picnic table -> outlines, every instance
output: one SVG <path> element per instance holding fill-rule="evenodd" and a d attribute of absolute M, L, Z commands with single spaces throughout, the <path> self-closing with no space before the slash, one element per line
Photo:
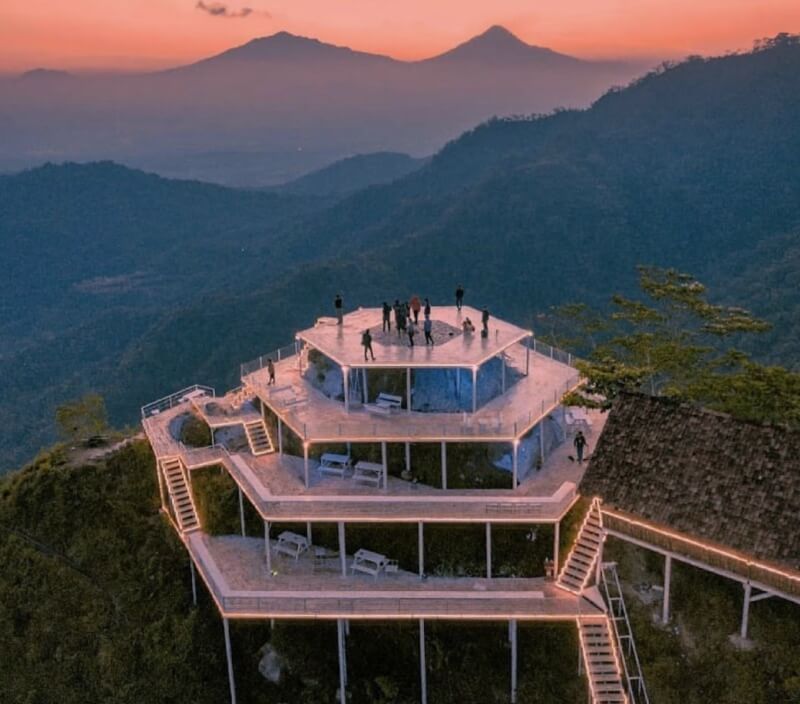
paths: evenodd
<path fill-rule="evenodd" d="M 354 483 L 369 483 L 379 488 L 384 474 L 384 465 L 377 463 L 364 461 L 360 461 L 356 463 L 354 470 L 353 479 Z"/>
<path fill-rule="evenodd" d="M 374 404 L 366 404 L 366 409 L 371 413 L 376 413 L 382 415 L 390 415 L 393 410 L 399 410 L 402 405 L 402 397 L 382 392 L 380 392 Z"/>
<path fill-rule="evenodd" d="M 288 531 L 284 531 L 278 537 L 277 542 L 273 549 L 277 553 L 281 553 L 291 557 L 297 560 L 301 554 L 308 550 L 309 546 L 308 539 L 304 536 Z"/>
<path fill-rule="evenodd" d="M 320 459 L 319 472 L 322 474 L 332 474 L 337 475 L 343 478 L 350 467 L 351 463 L 351 459 L 350 455 L 331 453 L 324 453 Z"/>
<path fill-rule="evenodd" d="M 376 578 L 382 572 L 396 572 L 398 569 L 398 564 L 396 560 L 391 560 L 381 554 L 360 548 L 355 554 L 351 567 L 352 573 L 359 572 L 371 575 Z"/>
<path fill-rule="evenodd" d="M 585 409 L 580 407 L 570 407 L 565 413 L 565 421 L 567 426 L 573 428 L 582 428 L 586 430 L 590 429 L 592 424 L 589 416 Z"/>

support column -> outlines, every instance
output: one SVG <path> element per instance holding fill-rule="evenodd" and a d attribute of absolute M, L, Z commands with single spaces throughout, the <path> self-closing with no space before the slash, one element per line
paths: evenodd
<path fill-rule="evenodd" d="M 519 444 L 519 440 L 515 439 L 512 443 L 512 488 L 516 489 L 518 485 L 518 466 Z"/>
<path fill-rule="evenodd" d="M 501 360 L 501 383 L 502 393 L 505 393 L 506 389 L 506 367 L 505 356 L 502 352 L 500 356 Z"/>
<path fill-rule="evenodd" d="M 747 639 L 749 620 L 749 610 L 751 599 L 751 584 L 747 582 L 743 585 L 744 591 L 744 598 L 742 614 L 742 618 L 740 632 L 740 636 L 743 641 Z"/>
<path fill-rule="evenodd" d="M 223 618 L 223 624 L 225 640 L 226 654 L 230 692 L 231 704 L 236 704 L 236 695 L 233 668 L 229 626 L 229 622 L 227 618 Z"/>
<path fill-rule="evenodd" d="M 162 474 L 162 470 L 160 462 L 161 461 L 157 461 L 156 468 L 159 486 L 160 497 L 161 501 L 162 510 L 168 511 L 168 507 L 164 483 L 164 478 Z"/>
<path fill-rule="evenodd" d="M 477 409 L 477 375 L 478 371 L 476 367 L 473 367 L 472 372 L 472 412 L 475 413 Z"/>
<path fill-rule="evenodd" d="M 309 446 L 307 442 L 304 442 L 303 446 L 304 458 L 304 478 L 305 488 L 308 489 L 310 485 L 309 457 Z"/>
<path fill-rule="evenodd" d="M 411 368 L 406 368 L 406 394 L 407 412 L 410 413 L 411 411 L 412 400 L 411 385 Z"/>
<path fill-rule="evenodd" d="M 460 400 L 461 390 L 460 367 L 455 369 L 456 373 L 456 395 Z"/>
<path fill-rule="evenodd" d="M 337 634 L 338 654 L 339 670 L 340 692 L 340 700 L 341 704 L 346 704 L 346 668 L 344 646 L 344 623 L 343 619 L 337 619 Z"/>
<path fill-rule="evenodd" d="M 346 544 L 345 541 L 345 529 L 344 522 L 340 521 L 338 523 L 338 538 L 341 568 L 342 576 L 347 576 Z"/>
<path fill-rule="evenodd" d="M 383 489 L 388 489 L 388 467 L 387 448 L 387 444 L 384 440 L 381 444 L 381 454 L 383 469 L 383 474 L 382 481 Z"/>
<path fill-rule="evenodd" d="M 442 440 L 441 445 L 441 479 L 442 489 L 447 489 L 447 459 L 446 442 Z"/>
<path fill-rule="evenodd" d="M 539 422 L 540 449 L 540 460 L 542 468 L 543 468 L 545 460 L 544 439 L 544 417 Z"/>
<path fill-rule="evenodd" d="M 604 550 L 605 534 L 601 533 L 597 550 L 597 558 L 595 568 L 595 584 L 599 586 L 601 582 L 601 575 L 603 568 L 603 556 Z"/>
<path fill-rule="evenodd" d="M 517 648 L 517 621 L 513 618 L 509 623 L 509 636 L 511 652 L 511 679 L 510 700 L 511 704 L 516 704 L 517 694 L 517 671 L 518 667 Z"/>
<path fill-rule="evenodd" d="M 487 578 L 492 578 L 492 568 L 491 535 L 491 523 L 487 522 L 486 524 L 486 564 Z"/>
<path fill-rule="evenodd" d="M 195 569 L 193 561 L 190 556 L 189 562 L 191 577 L 192 595 L 193 601 L 193 605 L 197 607 L 197 593 L 196 580 Z"/>
<path fill-rule="evenodd" d="M 265 520 L 264 523 L 265 545 L 265 558 L 267 571 L 270 576 L 272 575 L 271 550 L 270 541 L 270 526 L 269 522 Z"/>
<path fill-rule="evenodd" d="M 672 560 L 671 555 L 666 555 L 665 559 L 664 578 L 663 593 L 662 616 L 662 624 L 668 624 L 670 617 L 670 592 L 671 582 Z"/>
<path fill-rule="evenodd" d="M 309 548 L 312 544 L 312 525 L 310 521 L 306 521 L 306 534 L 309 545 Z"/>
<path fill-rule="evenodd" d="M 238 497 L 239 505 L 240 519 L 241 533 L 243 537 L 246 535 L 245 526 L 244 511 L 243 496 L 242 492 L 241 487 L 237 487 L 238 489 Z"/>
<path fill-rule="evenodd" d="M 342 369 L 343 375 L 343 385 L 344 399 L 345 411 L 349 413 L 349 367 L 343 365 Z"/>
<path fill-rule="evenodd" d="M 406 472 L 411 473 L 411 451 L 410 442 L 405 442 L 405 466 Z"/>
<path fill-rule="evenodd" d="M 277 421 L 278 446 L 279 455 L 283 457 L 283 431 L 282 420 L 278 416 Z"/>
<path fill-rule="evenodd" d="M 368 403 L 368 399 L 367 376 L 367 372 L 366 368 L 362 368 L 362 395 L 363 403 L 366 404 Z"/>
<path fill-rule="evenodd" d="M 556 522 L 554 525 L 554 538 L 553 553 L 554 571 L 554 575 L 556 578 L 559 573 L 559 562 L 560 540 L 560 522 Z"/>
<path fill-rule="evenodd" d="M 424 532 L 423 523 L 421 520 L 418 524 L 418 565 L 419 577 L 422 578 L 424 574 Z"/>
<path fill-rule="evenodd" d="M 424 619 L 419 619 L 419 641 L 420 663 L 420 676 L 421 698 L 421 704 L 427 704 L 427 678 L 426 665 L 425 642 L 425 623 Z"/>
<path fill-rule="evenodd" d="M 531 337 L 527 338 L 526 351 L 526 364 L 525 375 L 528 376 L 530 367 L 530 353 Z"/>

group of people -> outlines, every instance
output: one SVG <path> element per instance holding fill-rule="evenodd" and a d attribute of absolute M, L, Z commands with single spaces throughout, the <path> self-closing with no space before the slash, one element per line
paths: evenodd
<path fill-rule="evenodd" d="M 413 295 L 408 302 L 402 302 L 397 298 L 392 306 L 385 300 L 382 305 L 383 321 L 382 328 L 384 332 L 391 331 L 392 317 L 394 317 L 398 338 L 404 334 L 408 336 L 410 348 L 414 346 L 414 338 L 418 331 L 420 311 L 424 314 L 423 330 L 425 337 L 425 344 L 433 345 L 431 311 L 431 305 L 428 297 L 424 298 L 424 306 L 418 295 Z"/>

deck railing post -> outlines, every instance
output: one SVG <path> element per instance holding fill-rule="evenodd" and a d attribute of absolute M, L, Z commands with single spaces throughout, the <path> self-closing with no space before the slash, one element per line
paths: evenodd
<path fill-rule="evenodd" d="M 265 520 L 264 523 L 265 547 L 265 556 L 267 572 L 270 577 L 272 574 L 271 554 L 270 537 L 270 522 Z"/>
<path fill-rule="evenodd" d="M 346 553 L 345 530 L 344 522 L 339 521 L 337 526 L 338 530 L 338 538 L 341 570 L 342 576 L 347 576 L 347 560 Z"/>
<path fill-rule="evenodd" d="M 339 701 L 343 704 L 346 704 L 346 669 L 344 647 L 344 623 L 343 619 L 337 619 L 337 633 L 338 655 L 339 671 L 340 693 Z"/>
<path fill-rule="evenodd" d="M 420 578 L 424 577 L 424 532 L 423 523 L 421 520 L 418 524 L 418 569 Z"/>
<path fill-rule="evenodd" d="M 513 618 L 509 624 L 511 652 L 511 677 L 510 698 L 511 704 L 516 704 L 517 694 L 517 621 Z"/>
<path fill-rule="evenodd" d="M 419 619 L 419 641 L 420 663 L 420 676 L 421 698 L 421 704 L 427 704 L 427 679 L 426 664 L 425 641 L 425 623 L 424 619 Z"/>
<path fill-rule="evenodd" d="M 441 445 L 441 477 L 442 489 L 447 489 L 447 457 L 446 442 L 442 440 Z"/>
<path fill-rule="evenodd" d="M 487 521 L 485 525 L 486 537 L 486 570 L 487 578 L 492 578 L 492 556 L 491 533 L 491 523 Z"/>
<path fill-rule="evenodd" d="M 225 640 L 227 665 L 228 669 L 229 684 L 231 704 L 236 704 L 236 694 L 233 668 L 231 647 L 229 627 L 229 622 L 227 618 L 223 618 L 223 624 Z"/>

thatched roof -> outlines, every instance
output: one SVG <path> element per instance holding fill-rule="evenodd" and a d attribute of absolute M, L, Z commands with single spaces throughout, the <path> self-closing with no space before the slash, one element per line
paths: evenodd
<path fill-rule="evenodd" d="M 601 497 L 605 504 L 653 523 L 751 555 L 756 559 L 780 563 L 800 571 L 800 430 L 738 421 L 728 416 L 668 400 L 636 395 L 624 395 L 615 402 L 580 487 L 581 494 Z"/>

